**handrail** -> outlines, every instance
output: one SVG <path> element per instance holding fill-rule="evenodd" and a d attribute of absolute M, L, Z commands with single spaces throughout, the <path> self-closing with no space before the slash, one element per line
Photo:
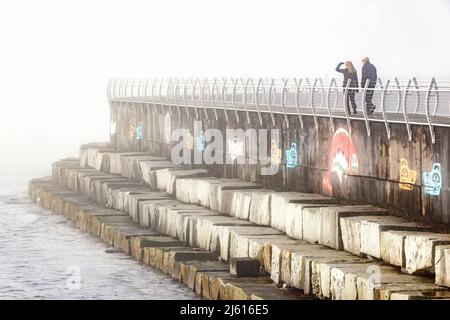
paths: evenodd
<path fill-rule="evenodd" d="M 398 78 L 382 80 L 378 78 L 378 85 L 373 88 L 364 87 L 356 95 L 360 104 L 357 109 L 363 108 L 362 112 L 352 116 L 346 108 L 346 98 L 348 87 L 341 87 L 335 77 L 325 81 L 321 78 L 316 78 L 312 81 L 306 78 L 261 78 L 255 79 L 238 77 L 231 80 L 227 78 L 217 79 L 181 79 L 175 78 L 163 79 L 133 79 L 127 78 L 111 79 L 107 82 L 106 95 L 111 106 L 154 106 L 163 112 L 168 109 L 172 113 L 173 107 L 177 108 L 180 117 L 183 105 L 187 116 L 190 117 L 190 109 L 194 109 L 196 118 L 199 118 L 198 108 L 202 108 L 208 120 L 208 109 L 213 109 L 216 121 L 221 117 L 219 112 L 221 108 L 227 121 L 229 117 L 228 111 L 233 110 L 238 122 L 245 111 L 246 122 L 250 122 L 250 113 L 256 112 L 261 126 L 263 122 L 263 113 L 269 114 L 274 127 L 277 119 L 281 115 L 287 126 L 292 125 L 288 116 L 295 115 L 299 120 L 299 128 L 303 129 L 305 116 L 313 116 L 316 128 L 320 117 L 328 117 L 331 130 L 335 130 L 336 119 L 345 119 L 351 132 L 351 122 L 356 120 L 365 121 L 368 135 L 370 132 L 370 123 L 375 122 L 383 122 L 390 137 L 389 125 L 393 123 L 402 123 L 406 125 L 409 139 L 411 139 L 411 125 L 428 125 L 432 141 L 434 141 L 434 126 L 450 127 L 450 81 L 439 81 L 434 78 L 426 83 L 413 78 L 403 85 Z M 364 109 L 365 96 L 369 90 L 373 92 L 373 98 L 376 105 L 381 104 L 372 114 L 367 114 Z M 415 99 L 407 99 L 414 94 Z"/>

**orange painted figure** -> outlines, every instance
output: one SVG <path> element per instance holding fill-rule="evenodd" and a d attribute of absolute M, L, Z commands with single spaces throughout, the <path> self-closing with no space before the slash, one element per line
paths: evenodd
<path fill-rule="evenodd" d="M 346 175 L 350 175 L 358 171 L 358 157 L 354 146 L 350 136 L 345 129 L 340 128 L 335 133 L 333 137 L 329 153 L 328 170 L 323 180 L 323 185 L 326 191 L 333 194 L 333 185 L 337 185 L 334 182 L 338 182 L 340 188 Z"/>

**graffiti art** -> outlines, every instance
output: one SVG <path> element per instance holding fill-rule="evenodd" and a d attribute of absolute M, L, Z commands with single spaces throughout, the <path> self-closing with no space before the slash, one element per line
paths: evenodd
<path fill-rule="evenodd" d="M 295 168 L 297 165 L 297 147 L 296 143 L 291 143 L 291 147 L 285 151 L 286 159 L 286 167 L 289 168 Z"/>
<path fill-rule="evenodd" d="M 281 162 L 282 155 L 282 151 L 278 146 L 277 142 L 274 140 L 272 140 L 271 143 L 271 163 L 274 165 L 279 165 Z"/>
<path fill-rule="evenodd" d="M 356 173 L 358 169 L 358 157 L 354 146 L 350 136 L 346 130 L 340 127 L 335 133 L 332 140 L 330 151 L 329 150 L 328 170 L 323 180 L 324 187 L 328 192 L 332 193 L 333 189 L 332 176 L 336 176 L 337 181 L 341 187 L 345 176 Z"/>
<path fill-rule="evenodd" d="M 409 169 L 408 161 L 406 159 L 402 158 L 400 161 L 400 183 L 399 185 L 400 189 L 404 190 L 409 191 L 413 190 L 413 186 L 416 182 L 417 172 Z"/>
<path fill-rule="evenodd" d="M 189 132 L 191 131 L 187 131 L 187 133 L 185 137 L 185 144 L 187 149 L 192 150 L 193 150 L 194 146 L 194 139 L 191 133 Z"/>
<path fill-rule="evenodd" d="M 440 194 L 442 183 L 441 168 L 441 164 L 439 163 L 434 163 L 430 172 L 423 172 L 423 182 L 425 189 L 425 193 L 430 195 L 437 196 Z"/>
<path fill-rule="evenodd" d="M 135 131 L 136 129 L 133 123 L 130 120 L 129 125 L 129 138 L 132 139 L 133 139 L 135 135 Z"/>
<path fill-rule="evenodd" d="M 244 143 L 241 141 L 235 136 L 234 138 L 228 140 L 228 148 L 230 156 L 230 157 L 232 160 L 236 160 L 239 156 L 240 157 L 244 155 Z"/>
<path fill-rule="evenodd" d="M 139 123 L 135 130 L 135 135 L 137 140 L 141 140 L 143 137 L 143 124 L 141 123 Z"/>
<path fill-rule="evenodd" d="M 205 148 L 205 142 L 204 133 L 202 130 L 198 136 L 197 135 L 196 142 L 196 150 L 200 152 L 202 152 Z"/>

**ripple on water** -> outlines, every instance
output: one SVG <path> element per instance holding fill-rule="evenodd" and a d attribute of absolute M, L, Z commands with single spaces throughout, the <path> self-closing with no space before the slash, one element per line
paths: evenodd
<path fill-rule="evenodd" d="M 178 299 L 198 299 L 193 292 L 178 282 L 159 271 L 142 265 L 122 253 L 105 253 L 106 245 L 100 240 L 73 227 L 72 223 L 59 216 L 37 206 L 27 199 L 26 189 L 30 176 L 24 175 L 13 176 L 14 172 L 9 171 L 0 175 L 6 182 L 0 185 L 0 264 L 1 268 L 0 279 L 0 299 Z"/>

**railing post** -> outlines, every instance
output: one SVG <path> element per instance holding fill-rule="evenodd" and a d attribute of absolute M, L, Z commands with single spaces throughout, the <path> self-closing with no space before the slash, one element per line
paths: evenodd
<path fill-rule="evenodd" d="M 433 126 L 432 121 L 430 115 L 429 107 L 431 92 L 434 86 L 435 88 L 436 86 L 435 78 L 432 78 L 426 94 L 425 103 L 426 118 L 428 123 L 431 138 L 433 145 L 435 142 L 435 135 Z"/>
<path fill-rule="evenodd" d="M 238 83 L 238 79 L 235 80 L 235 82 L 232 78 L 233 87 L 232 94 L 232 103 L 235 113 L 235 115 L 237 123 L 239 123 L 239 115 L 236 107 L 235 98 L 236 88 Z"/>
<path fill-rule="evenodd" d="M 300 125 L 300 127 L 303 131 L 304 127 L 304 126 L 302 114 L 300 108 L 300 92 L 304 90 L 301 87 L 302 79 L 298 79 L 300 80 L 298 82 L 297 79 L 294 79 L 297 87 L 296 91 L 295 102 L 297 109 L 298 116 Z"/>
<path fill-rule="evenodd" d="M 287 90 L 287 85 L 288 79 L 286 78 L 284 79 L 283 80 L 283 84 L 281 96 L 281 105 L 284 116 L 285 122 L 288 129 L 289 127 L 289 121 L 288 117 L 286 113 L 285 106 L 286 95 L 288 88 Z"/>
<path fill-rule="evenodd" d="M 243 101 L 246 114 L 247 122 L 248 123 L 250 123 L 249 110 L 248 112 L 247 103 L 247 90 L 250 79 L 247 79 L 244 86 L 243 79 L 241 77 L 241 85 L 243 85 L 244 87 L 243 98 Z"/>
<path fill-rule="evenodd" d="M 208 121 L 208 114 L 206 105 L 204 96 L 204 92 L 207 82 L 209 87 L 209 83 L 207 79 L 208 78 L 204 78 L 204 79 L 201 91 L 201 97 L 202 103 L 204 110 L 205 117 Z"/>
<path fill-rule="evenodd" d="M 256 89 L 253 90 L 257 90 L 255 92 L 255 104 L 257 111 L 260 124 L 261 125 L 263 124 L 262 119 L 262 118 L 259 106 L 259 89 L 263 81 L 261 77 L 258 81 Z"/>
<path fill-rule="evenodd" d="M 411 128 L 409 122 L 407 111 L 407 100 L 409 93 L 409 89 L 411 88 L 411 84 L 412 80 L 410 78 L 404 91 L 403 106 L 403 113 L 405 124 L 407 129 L 408 139 L 410 141 L 412 141 L 412 133 Z"/>
<path fill-rule="evenodd" d="M 223 79 L 222 88 L 222 105 L 226 121 L 227 123 L 229 120 L 227 109 L 225 103 L 225 94 L 227 79 L 225 78 Z"/>
<path fill-rule="evenodd" d="M 217 85 L 217 80 L 218 79 L 214 78 L 212 89 L 211 98 L 213 111 L 215 116 L 216 121 L 218 121 L 218 116 L 215 104 L 215 100 L 214 93 L 216 89 Z"/>
<path fill-rule="evenodd" d="M 184 79 L 183 97 L 183 102 L 185 107 L 185 111 L 188 118 L 189 120 L 190 118 L 190 114 L 187 103 L 186 99 L 187 87 L 187 83 L 188 83 L 187 79 Z"/>
<path fill-rule="evenodd" d="M 197 86 L 197 83 L 199 83 L 199 79 L 197 78 L 193 81 L 192 96 L 192 100 L 194 108 L 196 119 L 199 119 L 199 116 L 196 102 L 195 95 L 196 90 Z M 191 80 L 191 85 L 192 83 L 192 78 Z"/>
<path fill-rule="evenodd" d="M 370 125 L 367 113 L 367 106 L 366 101 L 367 89 L 371 80 L 368 79 L 367 78 L 363 88 L 361 89 L 363 90 L 362 95 L 362 102 L 361 100 L 362 110 L 363 114 L 367 132 L 368 136 L 370 137 L 371 132 Z"/>
<path fill-rule="evenodd" d="M 350 87 L 351 81 L 351 79 L 348 79 L 347 83 L 344 89 L 344 93 L 343 97 L 344 103 L 344 107 L 347 123 L 349 133 L 352 134 L 351 119 L 350 121 L 349 113 L 349 109 L 348 111 L 349 106 L 347 106 L 347 103 L 348 91 Z"/>
<path fill-rule="evenodd" d="M 337 104 L 338 95 L 337 86 L 335 78 L 332 78 L 332 79 L 328 88 L 327 95 L 327 108 L 329 116 L 331 129 L 332 133 L 336 132 L 335 131 L 334 120 L 333 115 L 331 111 L 331 97 L 331 91 L 334 85 L 334 91 L 336 95 L 333 109 L 335 109 Z"/>
<path fill-rule="evenodd" d="M 271 78 L 269 90 L 268 95 L 268 104 L 270 113 L 273 126 L 275 126 L 275 120 L 272 109 L 272 99 L 271 101 L 273 86 L 274 88 L 274 82 L 275 82 L 274 78 Z"/>
<path fill-rule="evenodd" d="M 318 123 L 317 116 L 315 111 L 314 98 L 314 93 L 316 88 L 317 82 L 317 77 L 314 81 L 314 82 L 312 87 L 308 78 L 306 78 L 306 81 L 309 87 L 310 91 L 310 106 L 313 116 L 316 129 L 318 129 Z"/>
<path fill-rule="evenodd" d="M 386 130 L 387 136 L 388 139 L 392 138 L 391 137 L 390 127 L 388 122 L 387 117 L 385 110 L 385 99 L 387 94 L 388 96 L 387 90 L 389 86 L 390 82 L 389 78 L 386 83 L 383 87 L 383 89 L 381 99 L 381 105 L 380 107 Z M 379 80 L 380 84 L 381 85 L 382 85 L 381 80 Z"/>
<path fill-rule="evenodd" d="M 169 79 L 166 91 L 166 98 L 167 106 L 169 110 L 169 114 L 172 116 L 173 115 L 172 110 L 171 102 L 170 101 L 169 96 L 172 83 L 173 82 L 172 78 L 169 78 Z"/>
<path fill-rule="evenodd" d="M 420 104 L 420 92 L 418 83 L 416 78 L 414 77 L 412 78 L 413 82 L 413 83 L 416 89 L 416 105 L 415 109 L 414 114 L 417 114 Z"/>
<path fill-rule="evenodd" d="M 165 114 L 164 113 L 164 111 L 162 97 L 162 91 L 164 80 L 164 78 L 161 78 L 159 85 L 158 91 L 159 93 L 159 102 L 161 113 Z"/>
<path fill-rule="evenodd" d="M 179 118 L 181 118 L 181 111 L 180 106 L 178 102 L 179 86 L 179 78 L 176 78 L 175 81 L 174 99 L 174 100 L 177 107 L 178 115 Z"/>

